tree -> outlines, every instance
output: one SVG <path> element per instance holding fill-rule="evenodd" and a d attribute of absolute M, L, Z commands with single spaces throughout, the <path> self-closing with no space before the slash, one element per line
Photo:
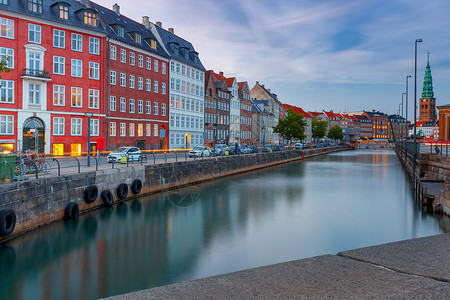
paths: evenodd
<path fill-rule="evenodd" d="M 313 139 L 319 138 L 323 138 L 325 136 L 326 132 L 327 124 L 328 122 L 324 120 L 321 120 L 317 118 L 313 118 L 312 123 L 312 135 Z"/>
<path fill-rule="evenodd" d="M 9 72 L 12 70 L 7 67 L 8 63 L 8 62 L 10 59 L 10 58 L 8 55 L 5 60 L 5 58 L 0 58 L 0 79 L 2 78 L 1 74 L 4 72 Z M 0 86 L 1 88 L 1 83 Z"/>
<path fill-rule="evenodd" d="M 340 126 L 336 125 L 331 128 L 330 129 L 327 136 L 328 136 L 328 138 L 335 140 L 342 140 L 344 137 L 342 128 Z"/>
<path fill-rule="evenodd" d="M 287 111 L 287 113 L 283 118 L 279 120 L 278 125 L 274 127 L 274 132 L 278 133 L 286 139 L 290 141 L 290 143 L 292 139 L 304 140 L 306 137 L 305 132 L 306 122 L 302 114 L 295 112 L 292 108 Z"/>

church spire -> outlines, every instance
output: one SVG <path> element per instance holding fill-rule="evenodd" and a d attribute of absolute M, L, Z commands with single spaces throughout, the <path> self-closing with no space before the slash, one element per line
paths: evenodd
<path fill-rule="evenodd" d="M 431 70 L 429 62 L 429 54 L 431 53 L 428 53 L 427 60 L 427 64 L 424 79 L 423 86 L 422 99 L 430 99 L 434 98 L 434 96 L 432 80 Z"/>

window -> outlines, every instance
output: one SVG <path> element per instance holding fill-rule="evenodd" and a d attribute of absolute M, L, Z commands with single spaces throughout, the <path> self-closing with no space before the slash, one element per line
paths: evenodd
<path fill-rule="evenodd" d="M 110 71 L 110 84 L 112 85 L 116 85 L 116 71 Z"/>
<path fill-rule="evenodd" d="M 14 49 L 0 47 L 0 61 L 8 62 L 7 63 L 7 67 L 11 69 L 15 68 L 14 67 Z"/>
<path fill-rule="evenodd" d="M 53 105 L 60 106 L 64 106 L 65 104 L 65 86 L 63 85 L 54 85 L 53 88 Z"/>
<path fill-rule="evenodd" d="M 151 92 L 151 88 L 152 90 L 151 85 L 151 81 L 150 79 L 146 79 L 146 91 Z"/>
<path fill-rule="evenodd" d="M 172 61 L 170 64 L 170 68 L 172 72 L 175 72 L 175 63 Z"/>
<path fill-rule="evenodd" d="M 91 135 L 96 136 L 100 135 L 99 134 L 99 119 L 90 119 L 90 131 Z"/>
<path fill-rule="evenodd" d="M 65 122 L 65 118 L 63 117 L 54 117 L 53 120 L 53 135 L 63 136 L 64 134 Z"/>
<path fill-rule="evenodd" d="M 151 44 L 150 45 L 152 49 L 156 49 L 156 41 L 155 40 L 151 40 Z"/>
<path fill-rule="evenodd" d="M 151 124 L 146 124 L 146 136 L 151 136 Z"/>
<path fill-rule="evenodd" d="M 135 54 L 134 52 L 130 52 L 130 65 L 134 66 L 135 64 Z"/>
<path fill-rule="evenodd" d="M 157 137 L 158 135 L 158 125 L 156 124 L 154 124 L 154 136 Z"/>
<path fill-rule="evenodd" d="M 60 30 L 56 29 L 54 29 L 53 42 L 53 46 L 57 48 L 65 48 L 65 31 Z"/>
<path fill-rule="evenodd" d="M 99 79 L 99 63 L 89 62 L 89 78 L 92 79 Z"/>
<path fill-rule="evenodd" d="M 176 63 L 176 73 L 179 74 L 180 74 L 180 64 L 178 63 Z"/>
<path fill-rule="evenodd" d="M 120 60 L 122 63 L 126 63 L 126 51 L 125 49 L 121 49 L 120 56 Z"/>
<path fill-rule="evenodd" d="M 40 84 L 30 83 L 29 84 L 29 103 L 39 105 L 40 103 Z"/>
<path fill-rule="evenodd" d="M 89 38 L 89 52 L 90 54 L 94 54 L 99 55 L 99 46 L 100 40 L 98 38 L 90 37 Z"/>
<path fill-rule="evenodd" d="M 154 102 L 153 113 L 154 115 L 158 115 L 158 103 L 156 102 Z"/>
<path fill-rule="evenodd" d="M 152 58 L 148 57 L 146 59 L 146 66 L 147 70 L 151 70 L 151 59 Z"/>
<path fill-rule="evenodd" d="M 162 62 L 161 66 L 162 70 L 162 72 L 161 70 L 162 74 L 164 74 L 165 76 L 166 72 L 166 63 Z"/>
<path fill-rule="evenodd" d="M 28 0 L 28 11 L 29 11 L 37 13 L 42 13 L 43 4 L 43 0 Z"/>
<path fill-rule="evenodd" d="M 187 75 L 188 79 L 191 75 L 191 71 L 190 67 L 187 67 L 186 77 Z"/>
<path fill-rule="evenodd" d="M 129 78 L 129 87 L 134 89 L 135 87 L 135 77 L 134 75 L 130 75 Z"/>
<path fill-rule="evenodd" d="M 167 104 L 163 103 L 161 105 L 161 114 L 162 116 L 166 116 L 166 105 Z"/>
<path fill-rule="evenodd" d="M 154 93 L 158 93 L 158 81 L 154 81 Z"/>
<path fill-rule="evenodd" d="M 116 29 L 117 31 L 117 35 L 120 37 L 124 37 L 124 32 L 125 34 L 124 27 L 120 25 L 117 25 Z"/>
<path fill-rule="evenodd" d="M 13 90 L 14 92 L 14 81 L 6 80 L 0 80 L 0 103 L 14 103 Z"/>
<path fill-rule="evenodd" d="M 154 62 L 154 71 L 157 72 L 158 72 L 158 60 L 155 59 Z"/>
<path fill-rule="evenodd" d="M 129 112 L 131 113 L 135 113 L 135 101 L 134 99 L 130 99 L 129 102 Z"/>
<path fill-rule="evenodd" d="M 139 114 L 143 114 L 143 100 L 138 100 L 138 112 Z"/>
<path fill-rule="evenodd" d="M 82 134 L 82 119 L 80 118 L 72 118 L 71 121 L 71 135 L 74 136 L 81 136 Z"/>
<path fill-rule="evenodd" d="M 82 35 L 74 33 L 72 33 L 71 45 L 71 49 L 74 51 L 82 52 Z"/>
<path fill-rule="evenodd" d="M 98 109 L 99 107 L 99 90 L 91 89 L 89 89 L 89 108 L 94 109 Z"/>
<path fill-rule="evenodd" d="M 53 59 L 53 73 L 59 75 L 64 75 L 65 73 L 65 59 L 64 57 L 54 56 Z"/>
<path fill-rule="evenodd" d="M 146 114 L 151 114 L 151 101 L 146 101 Z"/>
<path fill-rule="evenodd" d="M 138 66 L 141 68 L 143 68 L 143 55 L 139 54 L 138 57 Z"/>
<path fill-rule="evenodd" d="M 29 28 L 28 41 L 34 43 L 40 44 L 41 42 L 41 26 L 29 23 Z"/>
<path fill-rule="evenodd" d="M 126 123 L 120 123 L 120 136 L 126 136 Z"/>
<path fill-rule="evenodd" d="M 82 88 L 76 87 L 72 87 L 71 92 L 71 106 L 74 107 L 82 107 Z"/>
<path fill-rule="evenodd" d="M 114 122 L 110 122 L 110 136 L 116 136 L 116 123 Z"/>
<path fill-rule="evenodd" d="M 186 66 L 182 65 L 181 70 L 181 75 L 183 75 L 184 77 L 185 73 L 185 67 Z"/>
<path fill-rule="evenodd" d="M 171 90 L 175 90 L 175 80 L 176 79 L 172 78 L 170 80 L 170 88 Z"/>
<path fill-rule="evenodd" d="M 122 97 L 120 99 L 120 112 L 126 112 L 126 98 Z"/>
<path fill-rule="evenodd" d="M 175 104 L 175 100 L 174 96 L 171 96 L 170 103 L 170 107 L 173 108 L 174 108 Z"/>
<path fill-rule="evenodd" d="M 180 91 L 180 81 L 178 78 L 176 81 L 176 89 L 175 87 L 176 91 Z"/>
<path fill-rule="evenodd" d="M 88 12 L 84 12 L 84 24 L 91 25 L 89 26 L 94 26 L 94 27 L 98 25 L 98 21 L 97 16 L 95 13 Z"/>
<path fill-rule="evenodd" d="M 0 134 L 5 135 L 10 135 L 14 134 L 13 130 L 13 126 L 14 120 L 12 115 L 1 115 L 0 118 Z"/>
<path fill-rule="evenodd" d="M 110 111 L 116 111 L 116 97 L 114 96 L 110 96 Z"/>
<path fill-rule="evenodd" d="M 59 18 L 61 19 L 68 20 L 69 18 L 68 14 L 69 10 L 69 7 L 65 5 L 59 5 Z"/>
<path fill-rule="evenodd" d="M 138 124 L 138 128 L 137 135 L 139 136 L 143 136 L 143 124 Z"/>
<path fill-rule="evenodd" d="M 74 77 L 82 77 L 82 62 L 81 60 L 73 59 L 71 61 L 71 76 Z"/>
<path fill-rule="evenodd" d="M 116 56 L 117 50 L 116 46 L 111 45 L 110 50 L 110 56 L 111 60 L 116 60 Z"/>
<path fill-rule="evenodd" d="M 163 83 L 161 85 L 161 93 L 165 95 L 166 93 L 166 85 L 167 84 Z"/>
<path fill-rule="evenodd" d="M 0 37 L 6 37 L 4 38 L 14 39 L 14 20 L 3 18 L 0 17 Z"/>
<path fill-rule="evenodd" d="M 143 90 L 143 79 L 142 77 L 138 77 L 138 88 L 139 90 Z"/>
<path fill-rule="evenodd" d="M 135 134 L 135 125 L 134 123 L 130 123 L 129 126 L 129 136 L 134 136 Z"/>
<path fill-rule="evenodd" d="M 121 73 L 120 76 L 120 84 L 122 87 L 126 87 L 126 75 L 125 73 Z"/>

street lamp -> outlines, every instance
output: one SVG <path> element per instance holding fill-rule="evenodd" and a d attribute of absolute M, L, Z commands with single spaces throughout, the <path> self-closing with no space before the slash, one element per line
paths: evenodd
<path fill-rule="evenodd" d="M 86 112 L 85 115 L 87 117 L 88 121 L 87 139 L 88 146 L 87 147 L 87 167 L 90 167 L 90 119 L 93 115 L 94 114 L 90 112 Z"/>
<path fill-rule="evenodd" d="M 423 39 L 416 39 L 415 42 L 415 75 L 414 94 L 414 159 L 413 164 L 414 166 L 413 171 L 413 175 L 415 179 L 415 173 L 417 154 L 417 145 L 416 130 L 417 132 L 416 125 L 417 102 L 417 44 L 423 41 L 421 40 Z"/>
<path fill-rule="evenodd" d="M 401 107 L 402 107 L 401 111 L 401 115 L 402 119 L 401 120 L 403 124 L 403 120 L 404 114 L 403 115 L 404 108 L 404 95 L 407 93 L 403 92 L 402 95 L 402 100 Z M 405 132 L 403 129 L 402 132 L 403 137 L 404 139 Z"/>

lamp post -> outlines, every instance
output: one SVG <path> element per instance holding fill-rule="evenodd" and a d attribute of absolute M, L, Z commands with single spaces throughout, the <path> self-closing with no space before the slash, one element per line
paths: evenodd
<path fill-rule="evenodd" d="M 401 123 L 403 123 L 404 113 L 403 114 L 404 108 L 404 95 L 407 93 L 403 92 L 402 95 L 402 100 L 401 107 L 402 107 L 401 111 L 401 115 L 402 119 L 401 118 Z M 402 133 L 404 139 L 405 136 L 405 131 L 403 128 Z"/>
<path fill-rule="evenodd" d="M 94 114 L 90 112 L 86 112 L 85 114 L 88 120 L 88 124 L 87 137 L 87 167 L 90 167 L 90 119 L 93 115 Z"/>
<path fill-rule="evenodd" d="M 417 154 L 417 141 L 416 134 L 417 128 L 416 124 L 417 104 L 417 44 L 423 41 L 421 40 L 423 39 L 416 39 L 415 42 L 415 62 L 414 69 L 415 67 L 414 73 L 415 71 L 414 96 L 414 156 L 413 167 L 414 165 L 413 171 L 413 175 L 415 179 L 415 173 Z"/>

